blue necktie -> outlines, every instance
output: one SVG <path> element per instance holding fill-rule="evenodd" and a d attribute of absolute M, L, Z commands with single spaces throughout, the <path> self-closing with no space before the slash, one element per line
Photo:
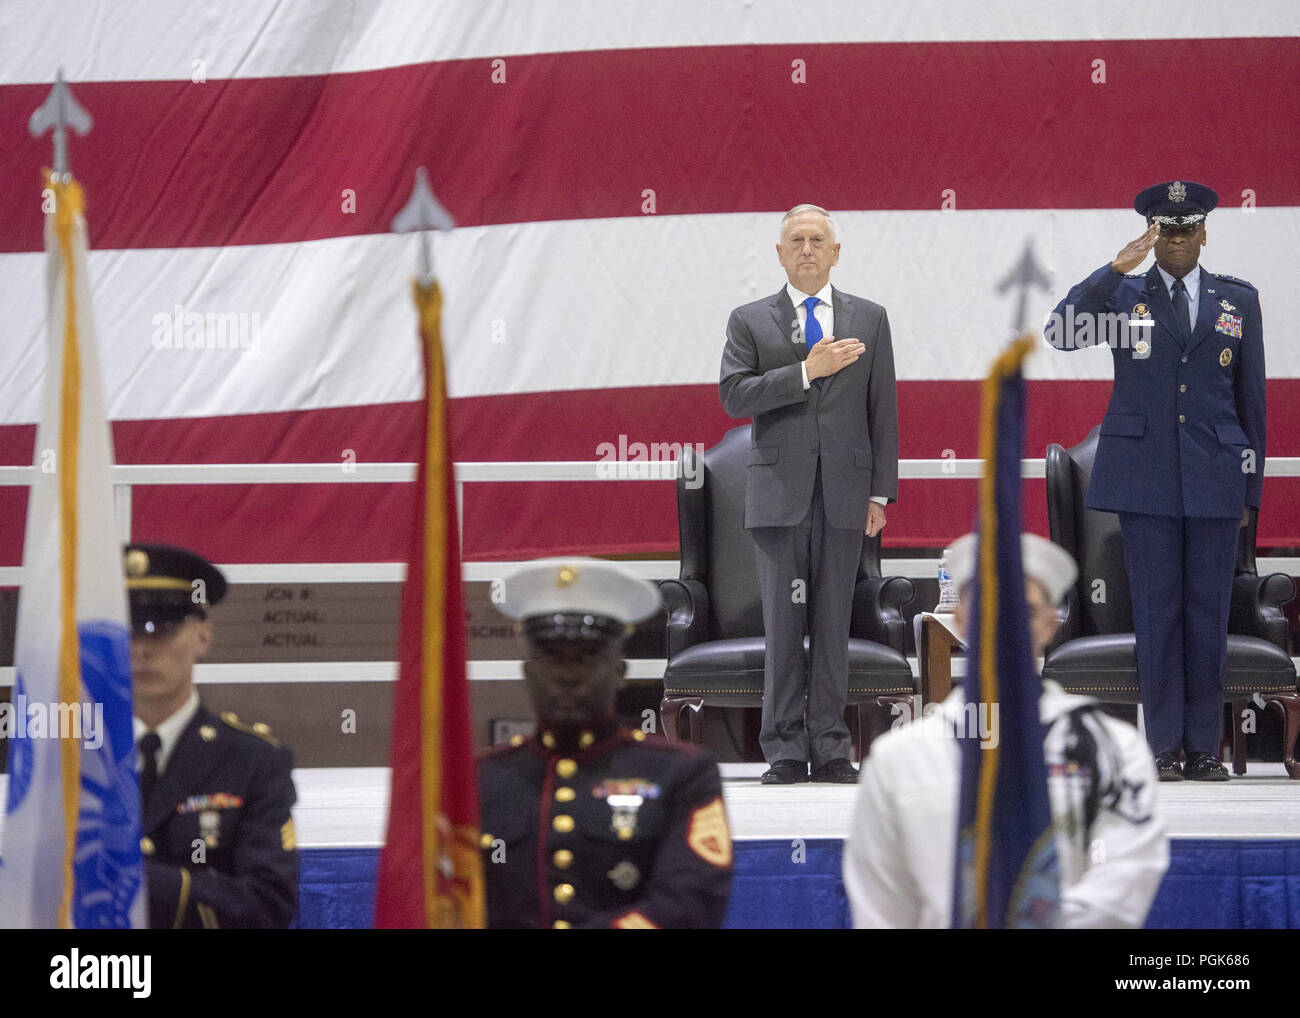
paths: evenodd
<path fill-rule="evenodd" d="M 814 310 L 820 301 L 817 297 L 809 297 L 803 303 L 806 309 L 805 340 L 809 349 L 823 338 L 823 333 L 821 327 L 814 314 Z"/>
<path fill-rule="evenodd" d="M 1181 278 L 1175 281 L 1172 290 L 1172 301 L 1179 330 L 1178 335 L 1181 340 L 1190 339 L 1190 309 L 1189 300 L 1183 280 Z"/>

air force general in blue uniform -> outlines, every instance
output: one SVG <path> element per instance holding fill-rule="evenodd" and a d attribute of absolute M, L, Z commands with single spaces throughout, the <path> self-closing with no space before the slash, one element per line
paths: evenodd
<path fill-rule="evenodd" d="M 1135 210 L 1147 218 L 1148 230 L 1067 294 L 1047 331 L 1051 345 L 1068 350 L 1107 339 L 1096 315 L 1125 315 L 1117 341 L 1112 333 L 1114 388 L 1101 429 L 1086 506 L 1119 514 L 1132 595 L 1139 680 L 1147 735 L 1161 780 L 1228 780 L 1218 756 L 1221 738 L 1227 626 L 1239 528 L 1260 505 L 1265 453 L 1265 367 L 1259 299 L 1254 286 L 1241 280 L 1208 272 L 1196 264 L 1205 241 L 1205 217 L 1217 204 L 1217 194 L 1203 185 L 1175 180 L 1143 190 L 1134 201 Z M 1145 275 L 1127 275 L 1154 245 L 1156 262 Z M 1099 326 L 1078 336 L 1080 326 L 1088 317 Z"/>

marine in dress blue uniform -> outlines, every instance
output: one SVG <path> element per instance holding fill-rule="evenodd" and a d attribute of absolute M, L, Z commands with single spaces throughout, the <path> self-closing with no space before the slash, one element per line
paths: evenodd
<path fill-rule="evenodd" d="M 1110 333 L 1115 375 L 1112 396 L 1103 420 L 1086 505 L 1119 514 L 1132 593 L 1138 670 L 1146 732 L 1161 780 L 1229 780 L 1218 756 L 1221 736 L 1227 625 L 1239 530 L 1261 503 L 1265 448 L 1265 366 L 1259 298 L 1253 285 L 1231 276 L 1210 273 L 1198 265 L 1207 214 L 1217 206 L 1217 196 L 1208 186 L 1171 180 L 1140 192 L 1133 207 L 1148 220 L 1148 231 L 1065 295 L 1048 336 L 1054 347 L 1071 349 L 1108 339 L 1098 315 L 1125 315 L 1117 335 Z M 1143 275 L 1127 275 L 1154 246 L 1157 262 Z"/>
<path fill-rule="evenodd" d="M 128 544 L 124 556 L 133 627 L 132 661 L 142 801 L 141 847 L 145 862 L 151 928 L 287 928 L 297 909 L 298 855 L 291 808 L 295 801 L 291 754 L 262 723 L 247 724 L 232 713 L 213 714 L 201 704 L 193 684 L 192 667 L 212 639 L 205 608 L 223 599 L 227 582 L 216 567 L 187 550 L 154 544 Z"/>
<path fill-rule="evenodd" d="M 660 605 L 655 587 L 612 563 L 572 557 L 530 563 L 506 578 L 503 613 L 524 620 L 528 651 L 524 677 L 538 720 L 537 738 L 521 737 L 480 757 L 478 769 L 483 856 L 490 928 L 718 928 L 726 916 L 732 873 L 732 848 L 717 765 L 703 754 L 618 725 L 613 708 L 626 668 L 621 649 L 631 623 L 651 615 Z"/>

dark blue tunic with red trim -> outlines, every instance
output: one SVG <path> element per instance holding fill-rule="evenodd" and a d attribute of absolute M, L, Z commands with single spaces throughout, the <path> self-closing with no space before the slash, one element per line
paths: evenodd
<path fill-rule="evenodd" d="M 732 873 L 732 848 L 717 766 L 702 753 L 611 725 L 580 736 L 568 747 L 547 731 L 535 739 L 522 739 L 481 756 L 478 763 L 482 840 L 490 928 L 719 928 L 726 916 Z"/>

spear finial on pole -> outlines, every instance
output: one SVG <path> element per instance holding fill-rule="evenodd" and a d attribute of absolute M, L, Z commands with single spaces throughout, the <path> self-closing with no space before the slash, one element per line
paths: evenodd
<path fill-rule="evenodd" d="M 67 151 L 67 128 L 83 136 L 89 132 L 93 125 L 92 117 L 76 100 L 64 80 L 62 68 L 59 68 L 52 88 L 45 101 L 32 115 L 29 122 L 29 132 L 37 138 L 52 130 L 54 150 L 53 171 L 66 180 L 69 173 Z"/>
<path fill-rule="evenodd" d="M 456 225 L 454 219 L 438 201 L 431 190 L 425 167 L 419 167 L 416 172 L 416 179 L 410 199 L 393 219 L 391 228 L 392 232 L 401 233 L 419 231 L 421 235 L 419 274 L 421 284 L 428 287 L 433 279 L 433 264 L 429 230 L 452 230 Z"/>
<path fill-rule="evenodd" d="M 1045 291 L 1049 290 L 1051 280 L 1045 271 L 1038 263 L 1033 250 L 1033 238 L 1029 236 L 1019 261 L 998 285 L 998 293 L 1005 293 L 1014 288 L 1017 296 L 1017 302 L 1013 313 L 1012 334 L 1017 336 L 1024 332 L 1029 288 L 1034 287 Z"/>

